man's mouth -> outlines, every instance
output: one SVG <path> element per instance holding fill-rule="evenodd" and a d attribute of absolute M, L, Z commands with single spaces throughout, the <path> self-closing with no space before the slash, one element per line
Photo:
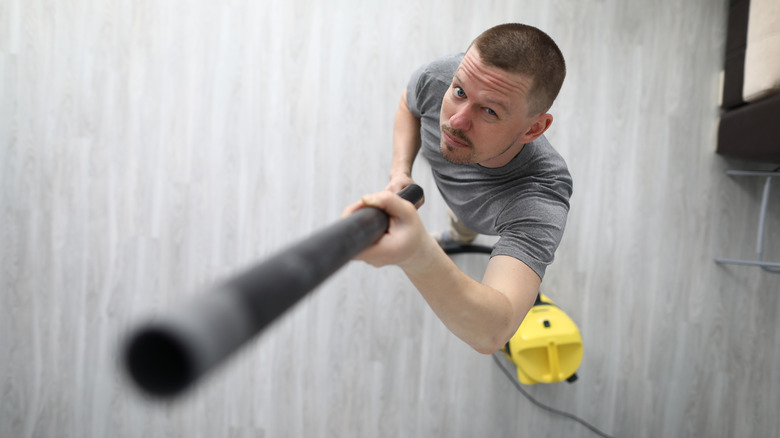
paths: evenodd
<path fill-rule="evenodd" d="M 471 141 L 464 135 L 453 129 L 445 126 L 441 128 L 445 143 L 449 144 L 450 146 L 462 148 L 468 148 L 472 147 Z"/>

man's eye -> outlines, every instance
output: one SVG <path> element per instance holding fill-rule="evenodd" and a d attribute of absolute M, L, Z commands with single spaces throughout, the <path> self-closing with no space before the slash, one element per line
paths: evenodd
<path fill-rule="evenodd" d="M 485 110 L 489 115 L 493 116 L 497 116 L 498 114 L 493 110 L 489 108 L 485 108 Z"/>
<path fill-rule="evenodd" d="M 466 95 L 462 88 L 458 87 L 455 87 L 454 90 L 455 95 L 460 98 L 465 98 L 466 96 Z"/>

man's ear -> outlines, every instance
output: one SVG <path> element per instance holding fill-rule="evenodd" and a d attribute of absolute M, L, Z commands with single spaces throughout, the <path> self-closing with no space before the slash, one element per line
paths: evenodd
<path fill-rule="evenodd" d="M 537 116 L 534 122 L 528 130 L 523 137 L 524 138 L 523 143 L 527 143 L 532 141 L 536 139 L 544 133 L 551 125 L 553 121 L 553 116 L 548 113 Z"/>

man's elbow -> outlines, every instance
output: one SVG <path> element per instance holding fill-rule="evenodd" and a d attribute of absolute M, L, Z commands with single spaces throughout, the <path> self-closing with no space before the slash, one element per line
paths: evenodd
<path fill-rule="evenodd" d="M 504 347 L 508 341 L 502 338 L 494 337 L 496 338 L 487 339 L 482 342 L 478 342 L 470 343 L 470 346 L 476 351 L 481 354 L 488 355 L 492 354 Z"/>
<path fill-rule="evenodd" d="M 494 353 L 499 350 L 503 345 L 497 347 L 493 346 L 472 346 L 478 353 L 486 355 L 490 355 Z"/>
<path fill-rule="evenodd" d="M 477 352 L 487 355 L 492 354 L 504 347 L 514 335 L 518 329 L 519 323 L 516 324 L 508 320 L 503 324 L 501 328 L 496 328 L 496 331 L 491 333 L 485 333 L 480 337 L 469 342 L 469 345 Z"/>

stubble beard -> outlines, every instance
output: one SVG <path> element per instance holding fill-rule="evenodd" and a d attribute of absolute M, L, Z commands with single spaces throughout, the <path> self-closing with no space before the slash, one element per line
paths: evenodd
<path fill-rule="evenodd" d="M 473 143 L 459 130 L 442 125 L 441 127 L 440 138 L 441 136 L 440 145 L 441 153 L 444 159 L 451 163 L 460 165 L 473 164 L 474 154 Z M 445 131 L 453 137 L 466 143 L 470 147 L 466 148 L 455 147 L 448 144 L 445 140 L 444 133 Z"/>

